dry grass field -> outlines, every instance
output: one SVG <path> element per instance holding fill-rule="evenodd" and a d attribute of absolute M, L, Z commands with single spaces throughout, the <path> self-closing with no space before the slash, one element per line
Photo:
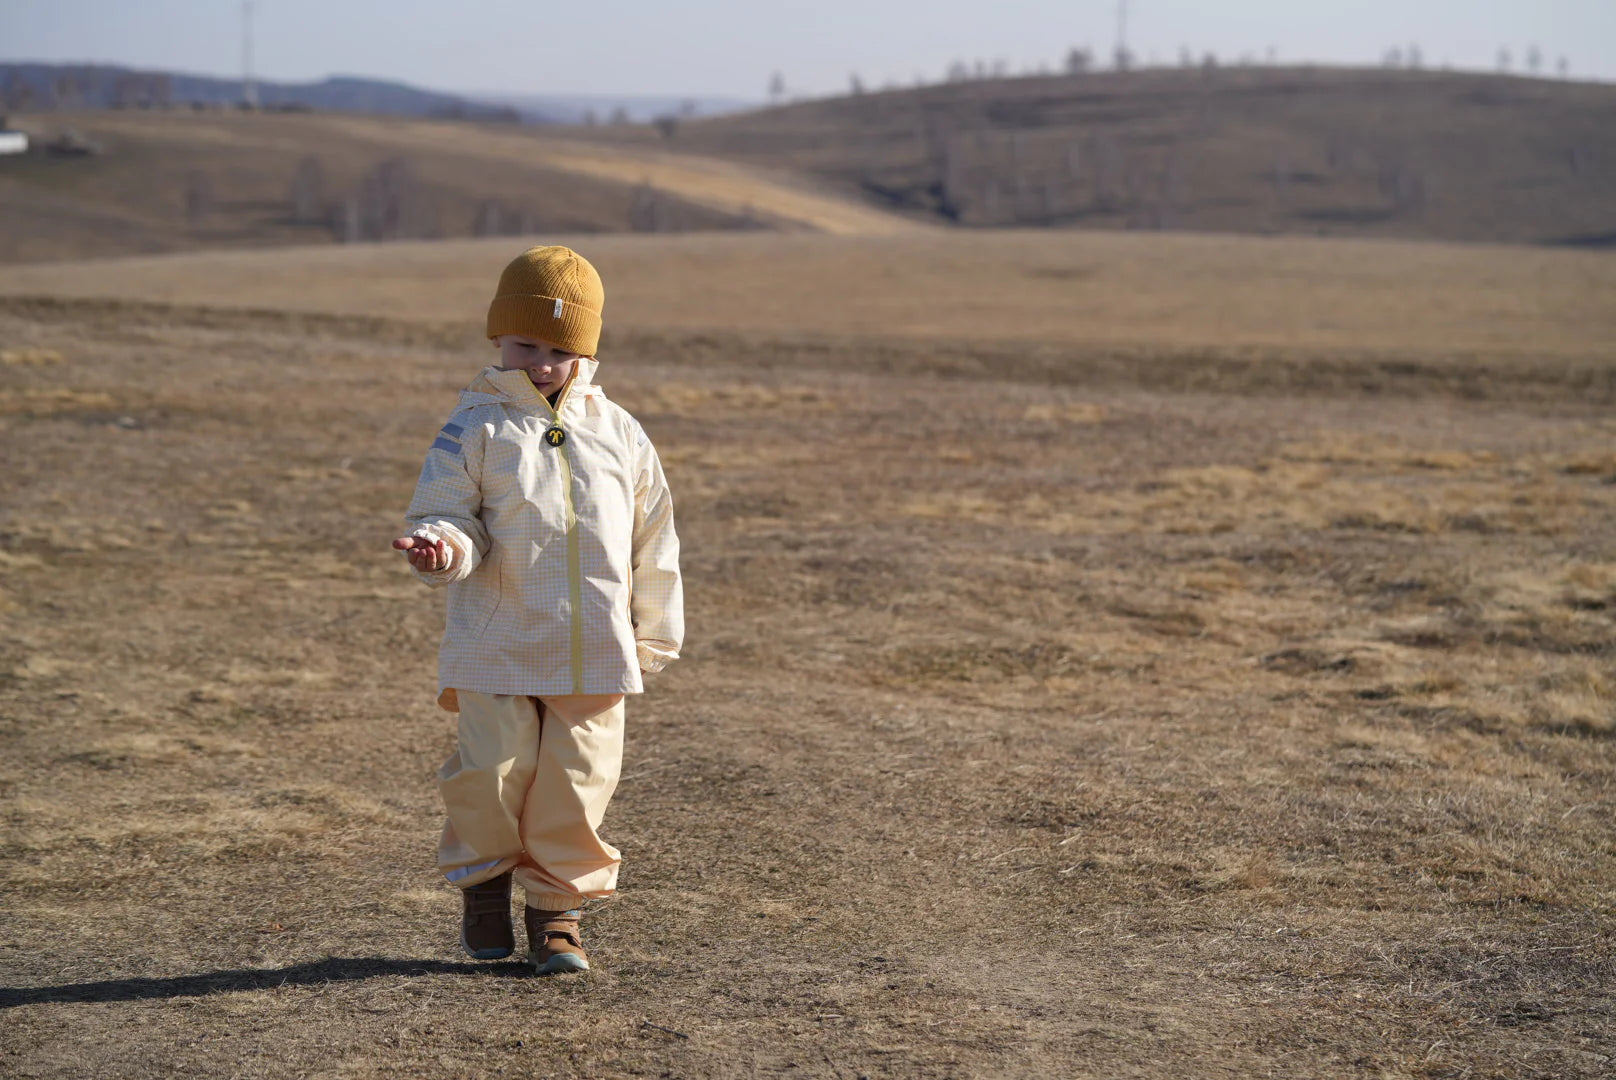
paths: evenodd
<path fill-rule="evenodd" d="M 623 891 L 588 920 L 597 971 L 548 981 L 458 955 L 455 894 L 434 876 L 435 769 L 452 747 L 452 722 L 431 703 L 441 605 L 388 550 L 425 448 L 464 380 L 492 354 L 476 339 L 483 294 L 514 242 L 409 245 L 8 268 L 0 276 L 0 603 L 11 631 L 1 644 L 0 1074 L 18 1077 L 1127 1077 L 1598 1078 L 1616 1067 L 1616 384 L 1610 261 L 1583 253 L 1385 244 L 987 235 L 965 245 L 761 235 L 577 239 L 610 288 L 601 384 L 644 421 L 667 463 L 684 544 L 691 626 L 686 657 L 631 703 L 629 756 L 606 834 L 626 852 Z"/>
<path fill-rule="evenodd" d="M 1616 245 L 1616 136 L 1609 121 L 1616 89 L 1598 82 L 1439 71 L 1251 66 L 1247 67 L 985 79 L 819 100 L 683 123 L 670 140 L 638 126 L 596 128 L 589 137 L 613 145 L 666 145 L 697 154 L 796 172 L 917 219 L 977 226 L 1117 228 L 1237 233 L 1363 236 L 1600 246 Z"/>
<path fill-rule="evenodd" d="M 1289 234 L 1608 247 L 1616 242 L 1616 131 L 1609 122 L 1616 91 L 1606 84 L 1446 72 L 1247 67 L 979 80 L 813 101 L 665 126 L 536 127 L 331 113 L 290 114 L 175 110 L 34 111 L 10 118 L 44 147 L 71 131 L 103 149 L 91 157 L 35 153 L 0 160 L 0 263 L 372 240 L 431 239 L 518 234 L 780 230 L 866 237 L 917 236 L 944 226 L 1111 229 L 1238 234 Z"/>
<path fill-rule="evenodd" d="M 672 153 L 661 147 L 618 147 L 581 144 L 550 129 L 354 115 L 100 111 L 36 113 L 13 118 L 43 146 L 70 130 L 101 147 L 99 155 L 0 158 L 0 264 L 191 250 L 247 249 L 333 242 L 345 234 L 350 203 L 358 239 L 438 238 L 528 232 L 670 232 L 723 229 L 815 229 L 835 233 L 880 234 L 921 228 L 878 208 L 817 191 L 815 181 L 768 168 Z"/>

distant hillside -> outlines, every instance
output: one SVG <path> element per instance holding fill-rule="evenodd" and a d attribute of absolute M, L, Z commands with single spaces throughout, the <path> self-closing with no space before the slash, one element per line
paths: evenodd
<path fill-rule="evenodd" d="M 488 92 L 466 94 L 469 99 L 488 105 L 509 107 L 516 110 L 524 120 L 531 122 L 572 124 L 605 123 L 647 123 L 663 116 L 689 117 L 725 115 L 757 107 L 757 103 L 731 98 L 641 95 L 605 95 L 513 94 Z"/>
<path fill-rule="evenodd" d="M 914 217 L 969 226 L 1086 227 L 1385 236 L 1612 246 L 1616 237 L 1616 86 L 1500 76 L 1395 70 L 1244 68 L 1205 70 L 1166 70 L 976 81 L 802 103 L 733 116 L 683 121 L 663 135 L 646 130 L 601 129 L 588 136 L 599 141 L 665 141 L 677 149 L 801 172 Z"/>
<path fill-rule="evenodd" d="M 34 153 L 0 157 L 0 262 L 23 262 L 211 248 L 569 232 L 676 231 L 759 227 L 769 216 L 766 208 L 692 198 L 646 180 L 656 172 L 632 155 L 617 170 L 591 175 L 570 167 L 568 150 L 534 127 L 346 114 L 125 109 L 21 114 L 11 121 L 34 139 Z"/>
<path fill-rule="evenodd" d="M 120 107 L 233 106 L 243 102 L 242 80 L 130 69 L 112 66 L 23 63 L 0 63 L 0 101 L 7 112 L 18 113 L 52 109 L 95 109 Z M 519 114 L 509 107 L 416 88 L 402 83 L 350 77 L 334 77 L 308 84 L 261 82 L 254 83 L 259 105 L 267 109 L 305 108 L 322 110 L 427 117 L 451 117 L 490 120 L 517 120 Z"/>

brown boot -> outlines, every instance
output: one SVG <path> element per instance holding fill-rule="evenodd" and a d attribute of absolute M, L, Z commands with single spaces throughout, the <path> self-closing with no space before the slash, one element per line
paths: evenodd
<path fill-rule="evenodd" d="M 524 905 L 524 917 L 530 946 L 529 957 L 539 975 L 589 970 L 589 964 L 580 939 L 580 912 L 576 909 L 565 911 L 546 911 Z"/>
<path fill-rule="evenodd" d="M 502 959 L 511 955 L 515 946 L 511 907 L 512 874 L 508 871 L 502 875 L 463 889 L 463 910 L 461 943 L 468 955 L 477 960 Z"/>

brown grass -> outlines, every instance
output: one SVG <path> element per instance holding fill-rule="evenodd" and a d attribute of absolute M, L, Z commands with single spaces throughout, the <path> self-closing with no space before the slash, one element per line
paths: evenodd
<path fill-rule="evenodd" d="M 1474 321 L 1469 335 L 1546 343 L 1464 367 L 1411 324 L 1401 366 L 1382 368 L 1317 336 L 1231 357 L 1191 310 L 1133 353 L 1075 333 L 1027 347 L 819 331 L 650 329 L 645 313 L 676 308 L 628 271 L 601 382 L 642 419 L 663 452 L 676 495 L 691 600 L 688 656 L 632 705 L 629 762 L 606 826 L 627 857 L 623 894 L 589 919 L 596 973 L 548 982 L 456 955 L 454 897 L 430 867 L 438 810 L 431 777 L 453 734 L 430 700 L 440 598 L 415 585 L 386 548 L 430 436 L 481 352 L 472 308 L 451 324 L 379 317 L 369 291 L 339 315 L 272 311 L 288 262 L 264 258 L 264 291 L 221 296 L 234 262 L 209 281 L 178 265 L 179 302 L 44 299 L 0 301 L 0 348 L 58 359 L 0 365 L 0 604 L 13 631 L 1 644 L 3 1072 L 19 1076 L 973 1076 L 1606 1077 L 1616 1054 L 1612 776 L 1616 776 L 1616 475 L 1603 348 L 1587 325 Z M 391 309 L 433 318 L 431 293 L 395 284 Z M 741 248 L 729 283 L 742 290 L 763 255 Z M 158 263 L 124 287 L 169 289 Z M 712 327 L 730 298 L 690 315 Z"/>
<path fill-rule="evenodd" d="M 100 143 L 104 153 L 86 157 L 55 157 L 40 153 L 0 160 L 0 263 L 204 249 L 241 249 L 334 242 L 342 232 L 333 225 L 346 199 L 360 197 L 379 168 L 393 169 L 391 210 L 380 197 L 369 204 L 388 216 L 387 239 L 465 237 L 486 231 L 667 232 L 775 227 L 875 234 L 919 228 L 895 216 L 762 168 L 668 153 L 660 149 L 592 147 L 516 126 L 344 115 L 103 111 L 35 114 L 13 118 L 42 145 L 68 129 Z M 301 218 L 292 189 L 301 164 L 310 157 L 318 162 L 320 181 L 310 192 L 312 214 Z M 499 221 L 480 217 L 489 203 L 499 206 Z"/>
<path fill-rule="evenodd" d="M 588 255 L 608 282 L 608 331 L 682 331 L 680 347 L 733 342 L 738 332 L 770 343 L 786 336 L 806 349 L 817 339 L 826 344 L 813 361 L 844 367 L 848 339 L 860 339 L 857 362 L 890 370 L 913 365 L 913 340 L 933 342 L 933 370 L 981 374 L 1008 368 L 1046 380 L 1103 378 L 1215 391 L 1264 379 L 1275 389 L 1316 387 L 1325 376 L 1344 393 L 1375 393 L 1418 381 L 1427 391 L 1462 397 L 1476 386 L 1502 388 L 1524 369 L 1607 394 L 1616 328 L 1616 262 L 1598 253 L 1375 241 L 1015 231 L 932 232 L 923 235 L 855 238 L 820 235 L 555 236 L 291 249 L 0 267 L 0 295 L 104 298 L 461 323 L 487 308 L 490 272 L 528 242 L 569 242 Z M 1073 271 L 1069 278 L 1034 274 L 1049 267 Z"/>
<path fill-rule="evenodd" d="M 1248 67 L 1216 71 L 1150 70 L 988 80 L 815 101 L 686 123 L 670 141 L 641 128 L 596 128 L 589 137 L 613 145 L 663 145 L 734 161 L 798 172 L 919 221 L 986 227 L 1078 227 L 1611 245 L 1613 179 L 1602 163 L 1616 148 L 1606 117 L 1616 100 L 1607 83 L 1450 72 Z"/>

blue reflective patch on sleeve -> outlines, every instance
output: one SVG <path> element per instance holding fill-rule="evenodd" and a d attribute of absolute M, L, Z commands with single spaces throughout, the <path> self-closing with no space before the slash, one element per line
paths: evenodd
<path fill-rule="evenodd" d="M 461 444 L 446 438 L 440 437 L 431 445 L 431 449 L 438 449 L 446 451 L 452 454 L 459 455 L 463 452 Z"/>
<path fill-rule="evenodd" d="M 447 423 L 442 429 L 442 433 L 457 439 L 463 436 L 464 430 L 460 425 L 452 423 Z"/>

